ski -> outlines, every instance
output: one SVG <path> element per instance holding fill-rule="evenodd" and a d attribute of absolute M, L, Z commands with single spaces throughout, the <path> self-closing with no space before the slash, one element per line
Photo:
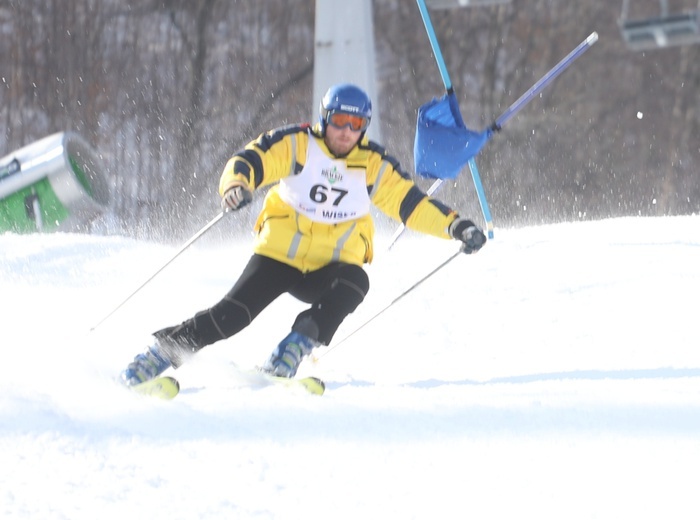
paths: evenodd
<path fill-rule="evenodd" d="M 325 391 L 325 384 L 321 379 L 311 376 L 300 378 L 289 378 L 274 376 L 256 371 L 251 373 L 267 384 L 276 385 L 291 389 L 296 389 L 303 390 L 314 395 L 323 395 Z M 173 377 L 169 376 L 162 376 L 128 388 L 141 395 L 167 400 L 171 400 L 177 396 L 180 390 L 179 382 Z"/>
<path fill-rule="evenodd" d="M 141 395 L 168 400 L 175 398 L 178 395 L 180 388 L 179 382 L 175 378 L 168 376 L 163 376 L 129 387 L 129 388 Z"/>
<path fill-rule="evenodd" d="M 290 378 L 272 375 L 264 371 L 259 367 L 253 368 L 242 367 L 235 363 L 232 363 L 233 368 L 247 379 L 251 383 L 259 383 L 267 385 L 277 385 L 292 389 L 297 388 L 315 395 L 323 395 L 325 391 L 325 384 L 321 379 L 311 376 L 296 378 Z"/>
<path fill-rule="evenodd" d="M 300 378 L 289 378 L 270 375 L 261 372 L 260 375 L 265 379 L 275 384 L 289 388 L 297 388 L 302 389 L 314 395 L 323 395 L 325 391 L 325 384 L 321 379 L 311 376 Z"/>

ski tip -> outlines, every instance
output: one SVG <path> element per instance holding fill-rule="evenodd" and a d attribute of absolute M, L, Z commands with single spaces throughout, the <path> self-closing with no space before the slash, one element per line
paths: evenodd
<path fill-rule="evenodd" d="M 170 376 L 162 376 L 133 386 L 129 386 L 130 389 L 141 395 L 168 400 L 172 399 L 178 395 L 180 388 L 178 380 Z"/>
<path fill-rule="evenodd" d="M 290 379 L 291 384 L 297 384 L 302 386 L 306 390 L 312 394 L 317 395 L 323 395 L 325 391 L 325 383 L 321 379 L 312 376 L 308 376 L 300 379 Z"/>
<path fill-rule="evenodd" d="M 311 379 L 315 381 L 315 382 L 320 388 L 322 393 L 325 391 L 326 387 L 324 381 L 316 377 L 311 377 Z"/>

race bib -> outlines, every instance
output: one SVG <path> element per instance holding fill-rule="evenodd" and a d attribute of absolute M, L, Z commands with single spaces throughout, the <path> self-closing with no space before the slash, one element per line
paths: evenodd
<path fill-rule="evenodd" d="M 286 177 L 280 181 L 279 193 L 282 200 L 313 221 L 332 224 L 356 219 L 369 213 L 370 201 L 367 190 L 365 169 L 348 169 L 345 160 L 328 157 L 319 146 L 314 138 L 310 136 L 305 165 L 299 174 Z"/>

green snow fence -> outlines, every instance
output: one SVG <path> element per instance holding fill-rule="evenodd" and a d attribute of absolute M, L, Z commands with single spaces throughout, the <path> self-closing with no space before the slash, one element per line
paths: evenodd
<path fill-rule="evenodd" d="M 105 211 L 109 198 L 109 192 L 106 181 L 99 168 L 100 163 L 97 153 L 77 134 L 70 132 L 63 132 L 54 134 L 22 148 L 0 160 L 0 232 L 27 233 L 60 230 L 77 230 Z"/>

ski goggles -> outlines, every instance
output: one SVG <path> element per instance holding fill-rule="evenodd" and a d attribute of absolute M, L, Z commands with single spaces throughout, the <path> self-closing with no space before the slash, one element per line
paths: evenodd
<path fill-rule="evenodd" d="M 369 118 L 357 115 L 345 113 L 346 112 L 332 112 L 334 111 L 328 113 L 326 120 L 328 124 L 336 128 L 341 129 L 348 126 L 354 131 L 365 131 L 369 125 L 370 121 Z"/>

